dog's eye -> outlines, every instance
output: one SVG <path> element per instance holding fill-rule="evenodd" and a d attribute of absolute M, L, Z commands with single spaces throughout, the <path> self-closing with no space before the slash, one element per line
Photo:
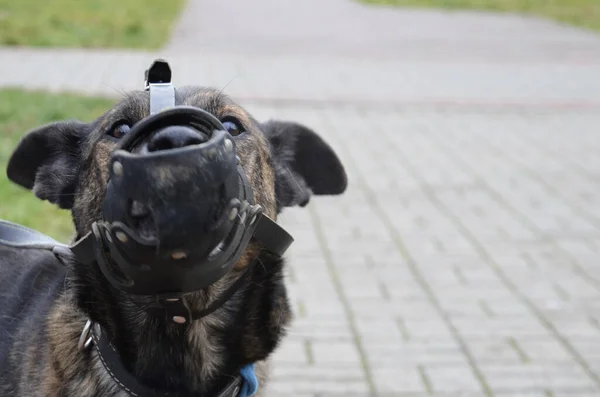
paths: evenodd
<path fill-rule="evenodd" d="M 118 139 L 120 139 L 124 137 L 130 131 L 130 127 L 128 124 L 124 123 L 120 123 L 115 125 L 109 130 L 107 134 L 112 137 Z"/>
<path fill-rule="evenodd" d="M 227 118 L 222 121 L 223 125 L 226 129 L 232 136 L 236 136 L 241 134 L 246 131 L 242 124 L 237 119 L 233 118 Z"/>

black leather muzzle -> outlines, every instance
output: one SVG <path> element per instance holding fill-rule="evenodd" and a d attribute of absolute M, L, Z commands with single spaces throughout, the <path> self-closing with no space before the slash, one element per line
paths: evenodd
<path fill-rule="evenodd" d="M 145 294 L 188 292 L 206 287 L 227 273 L 242 253 L 252 233 L 251 226 L 260 213 L 260 207 L 253 205 L 252 192 L 236 155 L 235 143 L 217 118 L 199 108 L 180 106 L 151 115 L 135 125 L 113 153 L 110 162 L 110 177 L 104 202 L 104 221 L 97 224 L 101 236 L 109 248 L 111 261 L 107 260 L 101 267 L 107 278 L 118 288 L 134 294 Z M 143 153 L 133 152 L 146 138 L 172 126 L 189 127 L 210 138 L 207 142 L 171 149 Z M 154 233 L 144 236 L 132 212 L 133 203 L 148 209 L 146 228 L 149 220 Z M 119 269 L 113 269 L 115 263 Z"/>

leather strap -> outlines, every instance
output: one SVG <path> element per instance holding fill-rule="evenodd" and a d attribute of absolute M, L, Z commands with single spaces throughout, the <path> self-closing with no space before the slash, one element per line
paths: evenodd
<path fill-rule="evenodd" d="M 18 248 L 27 248 L 51 250 L 58 246 L 68 248 L 68 246 L 60 243 L 52 238 L 39 232 L 29 228 L 3 220 L 0 220 L 0 245 L 3 245 Z"/>
<path fill-rule="evenodd" d="M 141 306 L 142 310 L 159 318 L 163 318 L 167 321 L 174 321 L 174 317 L 180 317 L 186 319 L 185 323 L 197 320 L 210 314 L 218 309 L 240 289 L 255 263 L 253 261 L 244 271 L 244 273 L 226 290 L 205 308 L 196 312 L 190 308 L 184 296 L 176 296 L 170 299 L 163 297 L 157 298 L 156 306 L 149 306 L 146 304 L 142 305 L 135 301 L 135 297 L 129 297 L 135 304 Z"/>
<path fill-rule="evenodd" d="M 175 106 L 175 89 L 171 82 L 172 73 L 167 62 L 159 59 L 155 61 L 145 73 L 145 89 L 150 91 L 150 113 L 153 114 L 165 109 Z"/>
<path fill-rule="evenodd" d="M 172 84 L 168 83 L 150 83 L 149 89 L 150 93 L 150 113 L 153 114 L 165 109 L 175 106 L 175 89 Z"/>
<path fill-rule="evenodd" d="M 285 252 L 294 241 L 293 237 L 283 228 L 278 224 L 262 213 L 257 221 L 257 225 L 253 235 L 254 239 L 260 243 L 264 248 L 266 250 L 278 256 L 282 257 Z"/>
<path fill-rule="evenodd" d="M 105 330 L 97 324 L 92 329 L 92 336 L 95 348 L 104 367 L 115 382 L 122 389 L 134 397 L 198 397 L 198 395 L 186 392 L 175 392 L 161 391 L 149 388 L 138 382 L 135 378 L 123 365 L 120 356 L 110 342 Z M 216 397 L 235 397 L 239 396 L 245 379 L 240 375 L 236 375 Z"/>

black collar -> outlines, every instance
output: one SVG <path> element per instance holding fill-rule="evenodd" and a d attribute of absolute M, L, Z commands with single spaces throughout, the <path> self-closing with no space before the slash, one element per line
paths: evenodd
<path fill-rule="evenodd" d="M 111 344 L 105 330 L 97 324 L 93 325 L 90 331 L 90 322 L 87 327 L 93 341 L 94 347 L 105 369 L 117 385 L 123 390 L 133 397 L 198 397 L 198 395 L 186 392 L 170 392 L 160 391 L 146 387 L 137 381 L 133 375 L 131 375 L 123 365 L 119 355 L 115 348 Z M 240 374 L 232 379 L 216 397 L 236 397 L 241 396 L 244 384 L 247 380 Z M 89 339 L 87 344 L 89 347 Z"/>

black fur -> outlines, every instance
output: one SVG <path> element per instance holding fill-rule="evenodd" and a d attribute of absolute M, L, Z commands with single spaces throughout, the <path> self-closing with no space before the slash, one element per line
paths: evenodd
<path fill-rule="evenodd" d="M 343 166 L 331 147 L 313 131 L 302 125 L 295 123 L 272 120 L 261 125 L 262 130 L 269 141 L 272 149 L 274 166 L 276 174 L 276 191 L 279 207 L 296 206 L 294 205 L 304 206 L 308 204 L 311 194 L 326 195 L 341 194 L 347 188 L 347 178 Z"/>
<path fill-rule="evenodd" d="M 49 201 L 64 209 L 70 209 L 73 204 L 74 195 L 81 162 L 81 150 L 84 139 L 89 132 L 87 124 L 75 121 L 69 122 L 57 122 L 39 128 L 26 135 L 21 141 L 12 155 L 7 168 L 7 176 L 14 182 L 32 190 L 38 198 Z"/>
<path fill-rule="evenodd" d="M 66 271 L 53 254 L 47 251 L 10 248 L 0 245 L 0 390 L 0 396 L 22 396 L 17 391 L 17 386 L 20 382 L 21 368 L 30 358 L 25 351 L 28 346 L 37 346 L 40 352 L 45 350 L 44 343 L 47 334 L 46 317 L 56 299 L 63 291 Z"/>

